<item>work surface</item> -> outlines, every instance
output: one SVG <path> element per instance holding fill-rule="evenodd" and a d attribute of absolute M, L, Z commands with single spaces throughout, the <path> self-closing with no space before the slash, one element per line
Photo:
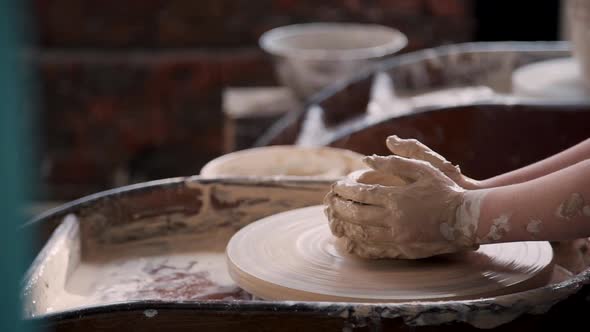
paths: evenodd
<path fill-rule="evenodd" d="M 456 326 L 491 326 L 511 322 L 508 326 L 531 326 L 556 324 L 563 319 L 578 319 L 577 313 L 584 308 L 583 301 L 586 291 L 582 286 L 587 277 L 587 271 L 576 277 L 571 276 L 588 266 L 582 247 L 587 249 L 586 241 L 577 248 L 565 244 L 557 248 L 556 255 L 564 261 L 563 277 L 568 279 L 557 285 L 536 290 L 523 297 L 504 296 L 479 301 L 400 304 L 374 304 L 292 301 L 269 301 L 251 300 L 222 282 L 218 291 L 211 292 L 211 277 L 215 275 L 215 268 L 202 275 L 201 268 L 209 262 L 204 258 L 191 266 L 192 259 L 180 250 L 161 250 L 171 244 L 170 249 L 183 247 L 177 236 L 192 234 L 203 239 L 198 245 L 203 245 L 220 257 L 229 235 L 251 222 L 274 213 L 319 203 L 329 187 L 328 183 L 306 182 L 202 179 L 192 178 L 169 180 L 130 187 L 88 198 L 41 220 L 39 225 L 50 227 L 52 223 L 61 223 L 62 227 L 56 232 L 32 267 L 26 280 L 25 303 L 28 317 L 39 319 L 52 329 L 64 330 L 81 329 L 144 328 L 148 330 L 180 330 L 200 327 L 208 330 L 229 331 L 238 326 L 243 330 L 257 330 L 261 325 L 280 327 L 289 322 L 285 330 L 295 330 L 314 326 L 336 331 L 348 326 L 389 326 L 404 330 L 410 325 L 428 325 L 455 322 Z M 89 303 L 89 307 L 46 313 L 48 309 L 63 292 L 76 292 L 97 303 Z M 134 275 L 145 279 L 142 283 L 127 279 L 119 289 L 113 288 L 103 293 L 96 290 L 108 284 L 113 286 L 122 280 L 114 274 L 117 265 L 124 267 Z M 76 274 L 84 273 L 84 264 L 94 264 L 104 262 L 94 283 L 75 284 Z M 183 284 L 164 279 L 193 280 L 200 286 L 187 290 Z M 539 316 L 530 314 L 550 303 L 556 303 L 548 314 Z M 122 302 L 110 304 L 94 296 L 100 294 Z M 139 256 L 133 252 L 139 243 L 149 244 Z M 101 260 L 84 253 L 89 251 L 100 254 Z M 191 290 L 201 297 L 189 299 Z M 166 255 L 154 254 L 154 250 L 171 253 Z M 207 293 L 216 299 L 203 300 Z M 214 277 L 214 282 L 228 279 Z M 129 292 L 116 292 L 123 289 L 133 290 Z"/>

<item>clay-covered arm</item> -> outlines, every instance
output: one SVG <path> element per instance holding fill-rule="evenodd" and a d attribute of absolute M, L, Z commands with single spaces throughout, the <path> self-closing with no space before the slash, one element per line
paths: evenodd
<path fill-rule="evenodd" d="M 463 175 L 459 167 L 449 162 L 442 156 L 420 142 L 414 139 L 403 139 L 393 135 L 387 138 L 386 143 L 389 149 L 396 155 L 412 159 L 421 160 L 428 162 L 441 171 L 459 185 L 466 189 L 478 189 L 499 187 L 529 181 L 554 172 L 582 161 L 590 158 L 590 138 L 572 147 L 550 157 L 535 163 L 510 172 L 505 173 L 492 178 L 478 181 Z"/>
<path fill-rule="evenodd" d="M 467 189 L 458 168 L 419 144 L 406 140 L 399 143 L 393 138 L 387 142 L 397 150 L 409 147 L 407 155 L 417 156 L 415 160 L 397 155 L 364 157 L 364 161 L 370 168 L 352 174 L 334 184 L 325 199 L 327 216 L 332 234 L 345 240 L 347 251 L 367 258 L 395 258 L 416 259 L 442 254 L 475 249 L 480 244 L 517 241 L 541 240 L 554 241 L 590 237 L 590 160 L 586 160 L 538 178 L 517 184 L 485 189 Z"/>
<path fill-rule="evenodd" d="M 586 160 L 527 182 L 489 189 L 467 191 L 466 197 L 485 194 L 481 202 L 477 235 L 480 243 L 488 243 L 535 240 L 542 240 L 555 241 L 581 238 L 590 236 L 590 160 Z M 546 168 L 532 168 L 528 176 L 537 175 L 554 168 L 558 168 L 562 165 L 559 160 L 548 160 Z M 561 162 L 564 164 L 575 159 L 575 153 L 565 154 Z"/>
<path fill-rule="evenodd" d="M 550 157 L 535 163 L 510 172 L 505 173 L 485 180 L 477 181 L 477 186 L 481 188 L 490 188 L 520 183 L 535 179 L 548 174 L 552 173 L 590 158 L 590 138 L 570 148 Z"/>

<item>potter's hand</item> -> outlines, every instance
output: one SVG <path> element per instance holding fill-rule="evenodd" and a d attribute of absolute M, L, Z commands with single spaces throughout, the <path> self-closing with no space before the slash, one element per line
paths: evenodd
<path fill-rule="evenodd" d="M 482 187 L 479 182 L 465 176 L 461 172 L 459 166 L 455 165 L 448 161 L 442 156 L 419 141 L 415 139 L 402 139 L 395 135 L 387 137 L 386 144 L 389 150 L 396 155 L 411 159 L 421 160 L 429 163 L 433 166 L 438 169 L 460 186 L 466 189 L 477 189 Z"/>
<path fill-rule="evenodd" d="M 325 199 L 326 211 L 332 233 L 336 236 L 344 239 L 348 251 L 365 258 L 380 258 L 384 257 L 414 259 L 477 248 L 476 235 L 478 216 L 473 216 L 475 210 L 479 211 L 479 204 L 471 204 L 472 200 L 467 191 L 460 187 L 440 170 L 428 162 L 396 156 L 369 156 L 363 160 L 372 169 L 354 172 L 346 178 L 335 183 Z"/>

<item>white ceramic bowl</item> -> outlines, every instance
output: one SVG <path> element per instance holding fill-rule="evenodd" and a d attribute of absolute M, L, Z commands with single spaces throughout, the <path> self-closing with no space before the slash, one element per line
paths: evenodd
<path fill-rule="evenodd" d="M 586 103 L 590 102 L 590 97 L 581 76 L 581 69 L 578 61 L 570 57 L 564 57 L 536 62 L 519 67 L 512 73 L 512 91 L 515 96 L 526 98 L 544 99 L 550 101 L 558 101 L 562 103 Z"/>
<path fill-rule="evenodd" d="M 274 56 L 277 75 L 282 84 L 289 87 L 302 99 L 308 98 L 328 85 L 340 80 L 349 78 L 371 66 L 374 62 L 399 51 L 407 45 L 407 39 L 405 35 L 396 29 L 380 25 L 347 23 L 309 23 L 280 27 L 264 33 L 259 40 L 260 47 Z"/>
<path fill-rule="evenodd" d="M 200 175 L 204 177 L 231 177 L 235 176 L 278 177 L 310 178 L 321 179 L 333 179 L 345 176 L 355 170 L 366 168 L 362 160 L 362 155 L 349 150 L 327 147 L 272 146 L 242 150 L 227 154 L 212 160 L 201 169 Z"/>

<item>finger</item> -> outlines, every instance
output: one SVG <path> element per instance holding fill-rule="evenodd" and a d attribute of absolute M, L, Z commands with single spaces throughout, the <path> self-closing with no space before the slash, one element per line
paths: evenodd
<path fill-rule="evenodd" d="M 343 220 L 347 222 L 354 223 L 361 225 L 369 225 L 385 227 L 389 227 L 390 223 L 394 222 L 395 215 L 392 217 L 393 214 L 385 208 L 381 207 L 361 204 L 345 199 L 335 194 L 329 197 L 326 202 L 326 211 L 327 215 L 330 220 L 334 219 Z"/>
<path fill-rule="evenodd" d="M 337 217 L 336 213 L 333 208 L 333 199 L 336 194 L 331 191 L 324 197 L 324 213 L 328 220 L 328 223 L 331 231 L 334 236 L 339 237 L 344 236 L 344 232 L 341 226 L 341 221 Z"/>
<path fill-rule="evenodd" d="M 402 253 L 396 245 L 391 245 L 383 246 L 373 245 L 351 240 L 346 237 L 342 244 L 345 250 L 349 253 L 357 256 L 363 258 L 373 259 L 384 258 L 405 258 Z"/>
<path fill-rule="evenodd" d="M 443 243 L 422 242 L 406 243 L 367 243 L 345 238 L 343 245 L 348 252 L 364 258 L 388 258 L 411 259 L 419 259 L 426 258 L 438 255 L 458 252 L 466 249 Z"/>
<path fill-rule="evenodd" d="M 394 155 L 388 156 L 380 156 L 375 155 L 362 158 L 364 162 L 373 169 L 388 174 L 392 174 L 411 181 L 414 182 L 424 177 L 437 177 L 443 173 L 426 161 L 411 159 Z"/>
<path fill-rule="evenodd" d="M 391 152 L 397 155 L 411 159 L 419 159 L 430 163 L 437 168 L 444 172 L 446 171 L 451 172 L 459 172 L 458 167 L 449 162 L 441 155 L 419 141 L 415 139 L 402 139 L 394 135 L 387 137 L 386 144 Z"/>
<path fill-rule="evenodd" d="M 332 185 L 332 189 L 331 191 L 339 196 L 343 199 L 352 201 L 361 204 L 376 206 L 387 206 L 401 189 L 401 188 L 383 186 L 378 184 L 368 184 L 357 182 L 355 178 L 347 177 L 336 182 Z"/>
<path fill-rule="evenodd" d="M 339 226 L 342 230 L 343 236 L 354 241 L 377 245 L 382 244 L 388 244 L 395 243 L 396 240 L 391 228 L 385 227 L 366 225 L 360 225 L 355 223 L 351 223 L 343 220 L 338 220 Z"/>
<path fill-rule="evenodd" d="M 399 177 L 391 174 L 387 174 L 370 169 L 366 169 L 359 172 L 351 173 L 349 176 L 352 180 L 359 183 L 370 184 L 378 184 L 384 186 L 403 186 L 409 184 Z"/>
<path fill-rule="evenodd" d="M 386 140 L 386 145 L 391 152 L 397 155 L 411 159 L 418 159 L 426 161 L 442 161 L 446 160 L 441 156 L 428 147 L 419 141 L 415 139 L 402 139 L 395 135 L 391 135 Z"/>
<path fill-rule="evenodd" d="M 333 215 L 330 210 L 330 206 L 325 209 L 327 215 L 331 215 L 331 217 L 328 217 L 328 223 L 331 233 L 336 237 L 340 238 L 345 236 L 343 225 L 343 221 L 333 216 Z"/>
<path fill-rule="evenodd" d="M 386 140 L 386 145 L 391 152 L 397 155 L 408 158 L 413 159 L 415 158 L 423 160 L 422 155 L 423 157 L 424 152 L 430 150 L 429 148 L 417 140 L 415 139 L 402 139 L 395 135 L 391 135 Z"/>

